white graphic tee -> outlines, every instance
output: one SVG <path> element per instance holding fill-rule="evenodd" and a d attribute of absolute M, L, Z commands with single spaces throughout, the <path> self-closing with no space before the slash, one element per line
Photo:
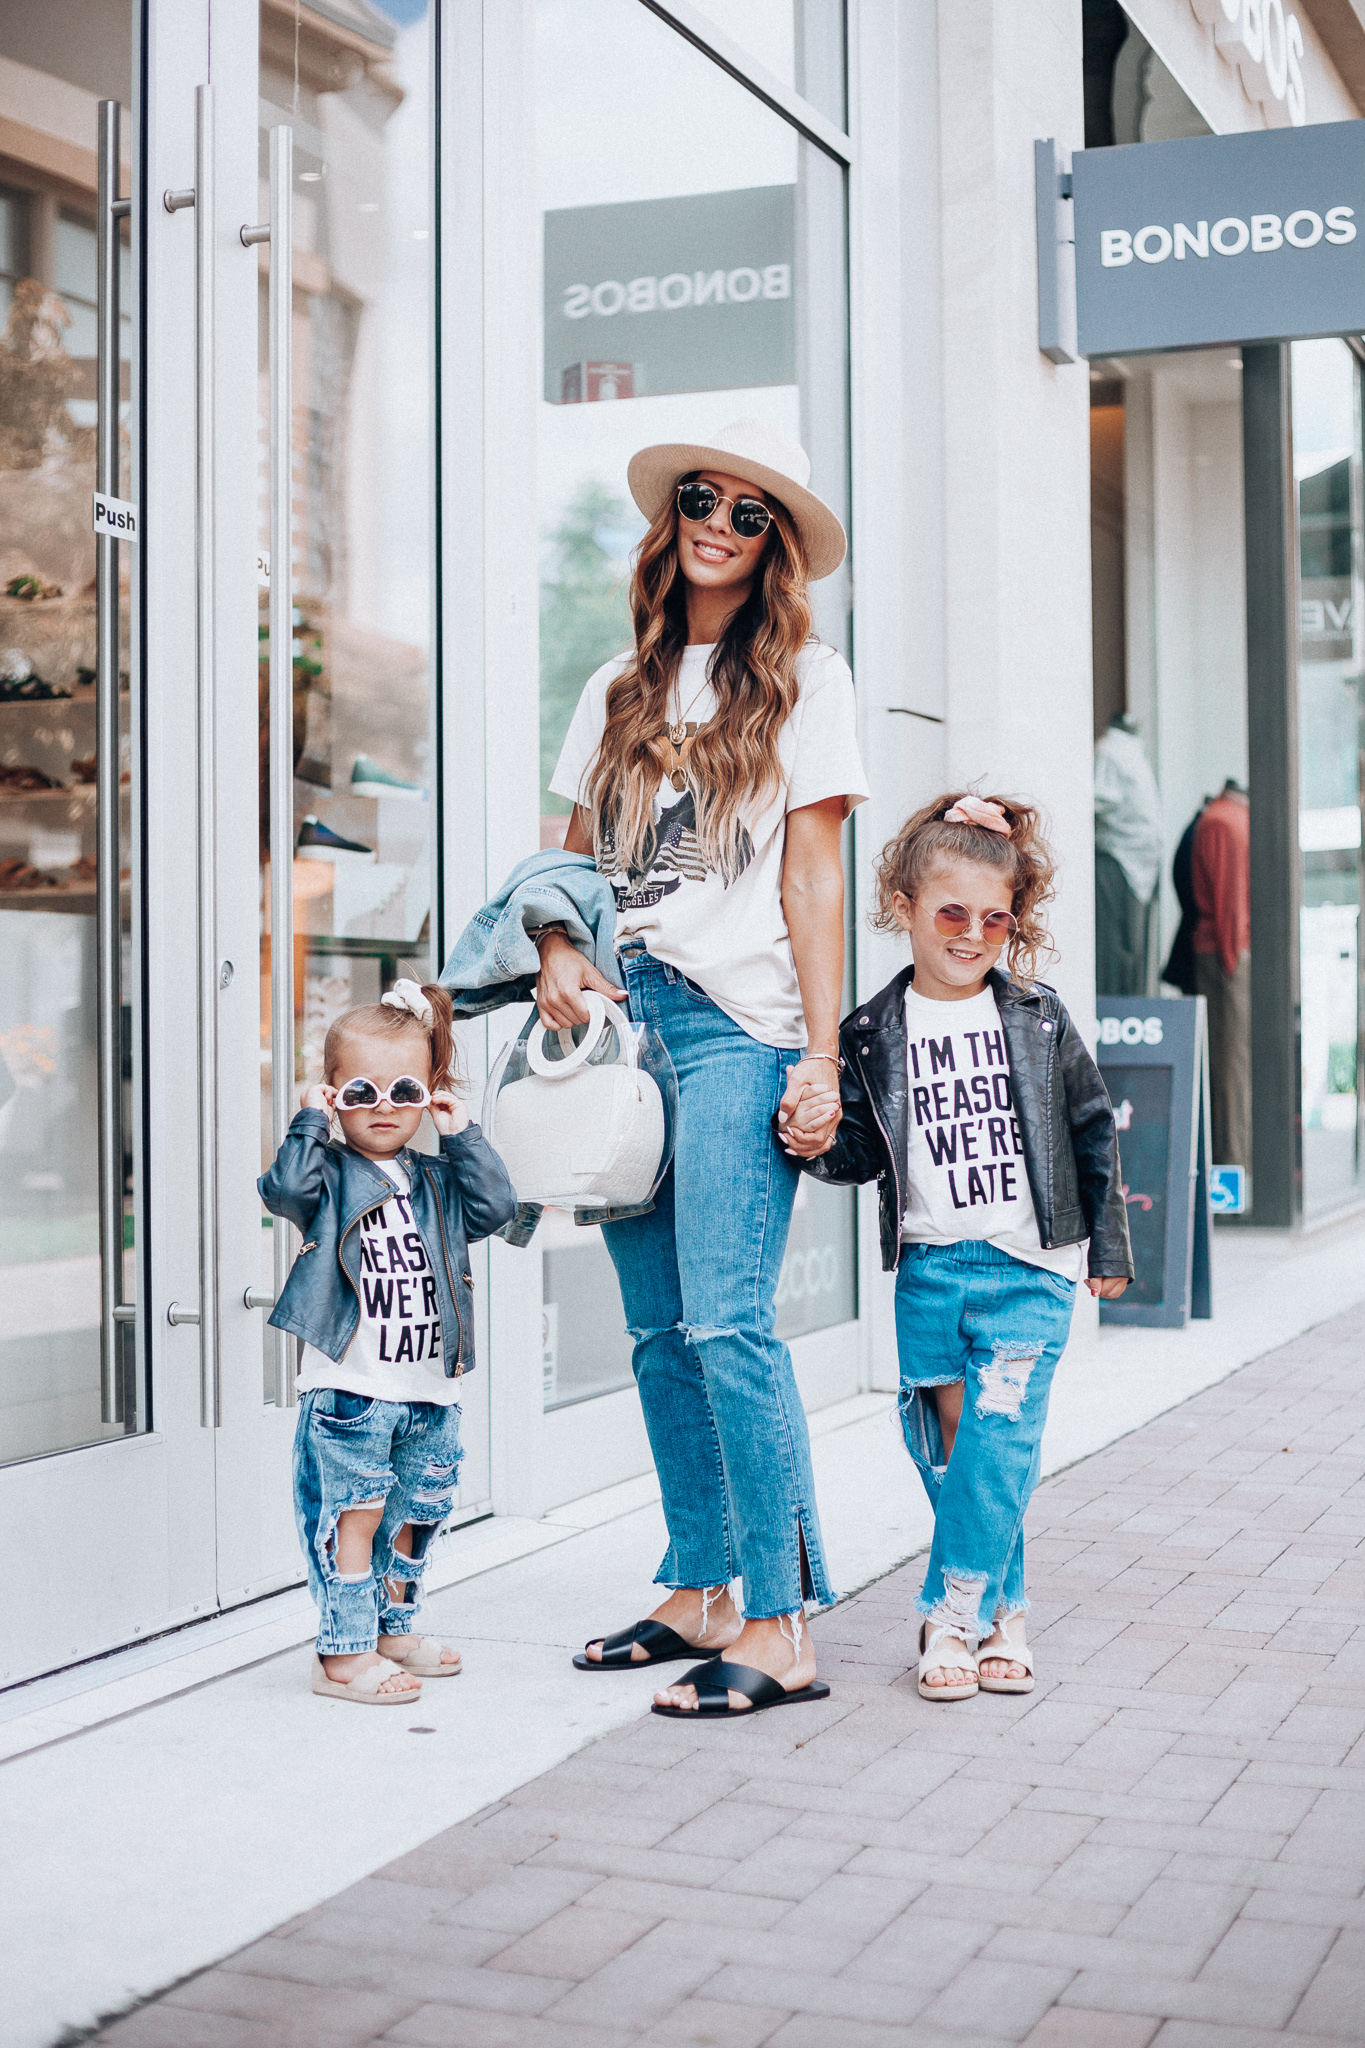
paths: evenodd
<path fill-rule="evenodd" d="M 992 990 L 961 1001 L 937 1001 L 918 995 L 911 984 L 905 996 L 908 1081 L 908 1202 L 902 1229 L 902 1242 L 936 1244 L 985 1239 L 1011 1256 L 1074 1281 L 1082 1275 L 1084 1249 L 1081 1243 L 1043 1250 L 1025 1167 L 1022 1134 L 1014 1103 L 1003 1029 Z"/>
<path fill-rule="evenodd" d="M 808 1039 L 781 897 L 786 813 L 841 794 L 847 814 L 870 793 L 858 750 L 853 682 L 847 665 L 835 649 L 813 640 L 796 659 L 800 696 L 777 738 L 783 782 L 760 809 L 746 814 L 741 871 L 730 880 L 704 866 L 697 843 L 695 804 L 691 789 L 662 781 L 654 807 L 657 843 L 645 873 L 609 872 L 617 903 L 616 941 L 636 938 L 656 957 L 688 976 L 750 1036 L 775 1047 L 802 1048 Z M 582 803 L 604 729 L 607 690 L 631 659 L 622 654 L 590 677 L 575 712 L 550 785 L 555 794 Z M 693 645 L 684 649 L 672 707 L 689 722 L 704 723 L 714 715 L 717 701 L 706 676 L 714 645 Z"/>
<path fill-rule="evenodd" d="M 304 1346 L 298 1383 L 299 1392 L 325 1387 L 385 1401 L 453 1405 L 458 1401 L 460 1380 L 445 1377 L 441 1322 L 436 1286 L 421 1233 L 411 1213 L 408 1174 L 398 1161 L 372 1162 L 393 1183 L 395 1194 L 364 1215 L 354 1227 L 358 1236 L 361 1318 L 345 1357 L 337 1364 L 311 1346 Z"/>

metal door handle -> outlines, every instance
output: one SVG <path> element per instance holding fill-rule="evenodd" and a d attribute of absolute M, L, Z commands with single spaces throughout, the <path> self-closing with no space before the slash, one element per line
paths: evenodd
<path fill-rule="evenodd" d="M 196 324 L 197 777 L 197 885 L 199 920 L 197 973 L 199 1002 L 199 1136 L 201 1425 L 220 1427 L 222 1408 L 219 1354 L 218 1107 L 218 1007 L 220 978 L 217 941 L 216 728 L 215 389 L 214 114 L 212 86 L 196 87 L 196 154 L 193 205 L 195 220 Z"/>
<path fill-rule="evenodd" d="M 97 967 L 98 1183 L 101 1315 L 101 1418 L 106 1424 L 124 1421 L 120 1324 L 135 1319 L 135 1307 L 122 1303 L 123 1209 L 120 857 L 119 624 L 118 538 L 103 530 L 96 535 L 96 777 L 97 801 L 96 949 Z M 97 359 L 96 490 L 114 498 L 119 493 L 120 330 L 120 238 L 117 222 L 130 213 L 131 201 L 118 197 L 120 109 L 118 100 L 102 100 L 98 108 L 97 212 Z"/>
<path fill-rule="evenodd" d="M 201 1311 L 191 1312 L 172 1302 L 166 1314 L 170 1324 L 199 1324 L 201 1427 L 220 1427 L 222 1412 L 218 1349 L 218 1057 L 217 1002 L 221 983 L 217 947 L 216 880 L 216 639 L 214 334 L 215 317 L 213 156 L 214 126 L 212 86 L 196 87 L 195 187 L 164 191 L 163 205 L 168 214 L 190 209 L 195 212 L 196 558 L 197 893 L 198 909 L 197 989 L 200 1034 L 198 1088 L 200 1265 Z"/>
<path fill-rule="evenodd" d="M 268 292 L 270 481 L 269 486 L 269 749 L 270 757 L 272 1136 L 276 1151 L 284 1140 L 292 1115 L 294 1067 L 293 800 L 292 357 L 292 216 L 293 130 L 283 123 L 271 129 L 269 144 L 269 222 L 241 227 L 238 237 L 246 248 L 268 242 L 271 251 Z M 294 1249 L 293 1227 L 277 1215 L 272 1229 L 273 1297 L 248 1290 L 248 1305 L 271 1306 L 283 1291 Z M 271 1330 L 277 1406 L 296 1405 L 294 1348 L 285 1330 Z"/>

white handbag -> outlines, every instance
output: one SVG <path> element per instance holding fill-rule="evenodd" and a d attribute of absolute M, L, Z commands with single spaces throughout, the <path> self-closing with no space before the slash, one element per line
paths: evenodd
<path fill-rule="evenodd" d="M 508 1058 L 499 1061 L 490 1076 L 483 1114 L 484 1134 L 503 1160 L 520 1202 L 568 1208 L 627 1207 L 648 1201 L 659 1178 L 665 1143 L 665 1112 L 659 1085 L 640 1064 L 637 1029 L 609 1009 L 599 992 L 583 990 L 590 1018 L 581 1043 L 575 1046 L 569 1028 L 556 1032 L 562 1056 L 550 1059 L 545 1050 L 546 1029 L 538 1017 L 508 1054 L 522 1051 L 529 1074 L 507 1081 Z M 615 1060 L 593 1059 L 609 1030 L 616 1040 Z"/>

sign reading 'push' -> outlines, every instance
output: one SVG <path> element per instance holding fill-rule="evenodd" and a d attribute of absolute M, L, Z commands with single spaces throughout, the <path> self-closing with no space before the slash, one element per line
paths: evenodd
<path fill-rule="evenodd" d="M 134 542 L 139 538 L 138 527 L 138 507 L 129 501 L 97 491 L 92 494 L 92 525 L 94 533 Z"/>
<path fill-rule="evenodd" d="M 1289 339 L 1365 331 L 1365 122 L 1353 121 L 1077 152 L 1072 167 L 1078 353 L 1090 357 L 1216 344 Z"/>

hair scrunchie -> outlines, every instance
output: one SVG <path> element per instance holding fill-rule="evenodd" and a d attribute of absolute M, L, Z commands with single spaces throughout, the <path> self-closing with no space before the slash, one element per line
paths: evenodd
<path fill-rule="evenodd" d="M 420 985 L 409 979 L 400 979 L 381 999 L 383 1004 L 409 1013 L 426 1029 L 430 1030 L 433 1020 L 432 1004 L 424 994 Z"/>
<path fill-rule="evenodd" d="M 1012 827 L 1003 808 L 998 804 L 969 794 L 957 800 L 944 814 L 944 822 L 969 825 L 995 832 L 1007 837 L 1012 836 Z"/>

